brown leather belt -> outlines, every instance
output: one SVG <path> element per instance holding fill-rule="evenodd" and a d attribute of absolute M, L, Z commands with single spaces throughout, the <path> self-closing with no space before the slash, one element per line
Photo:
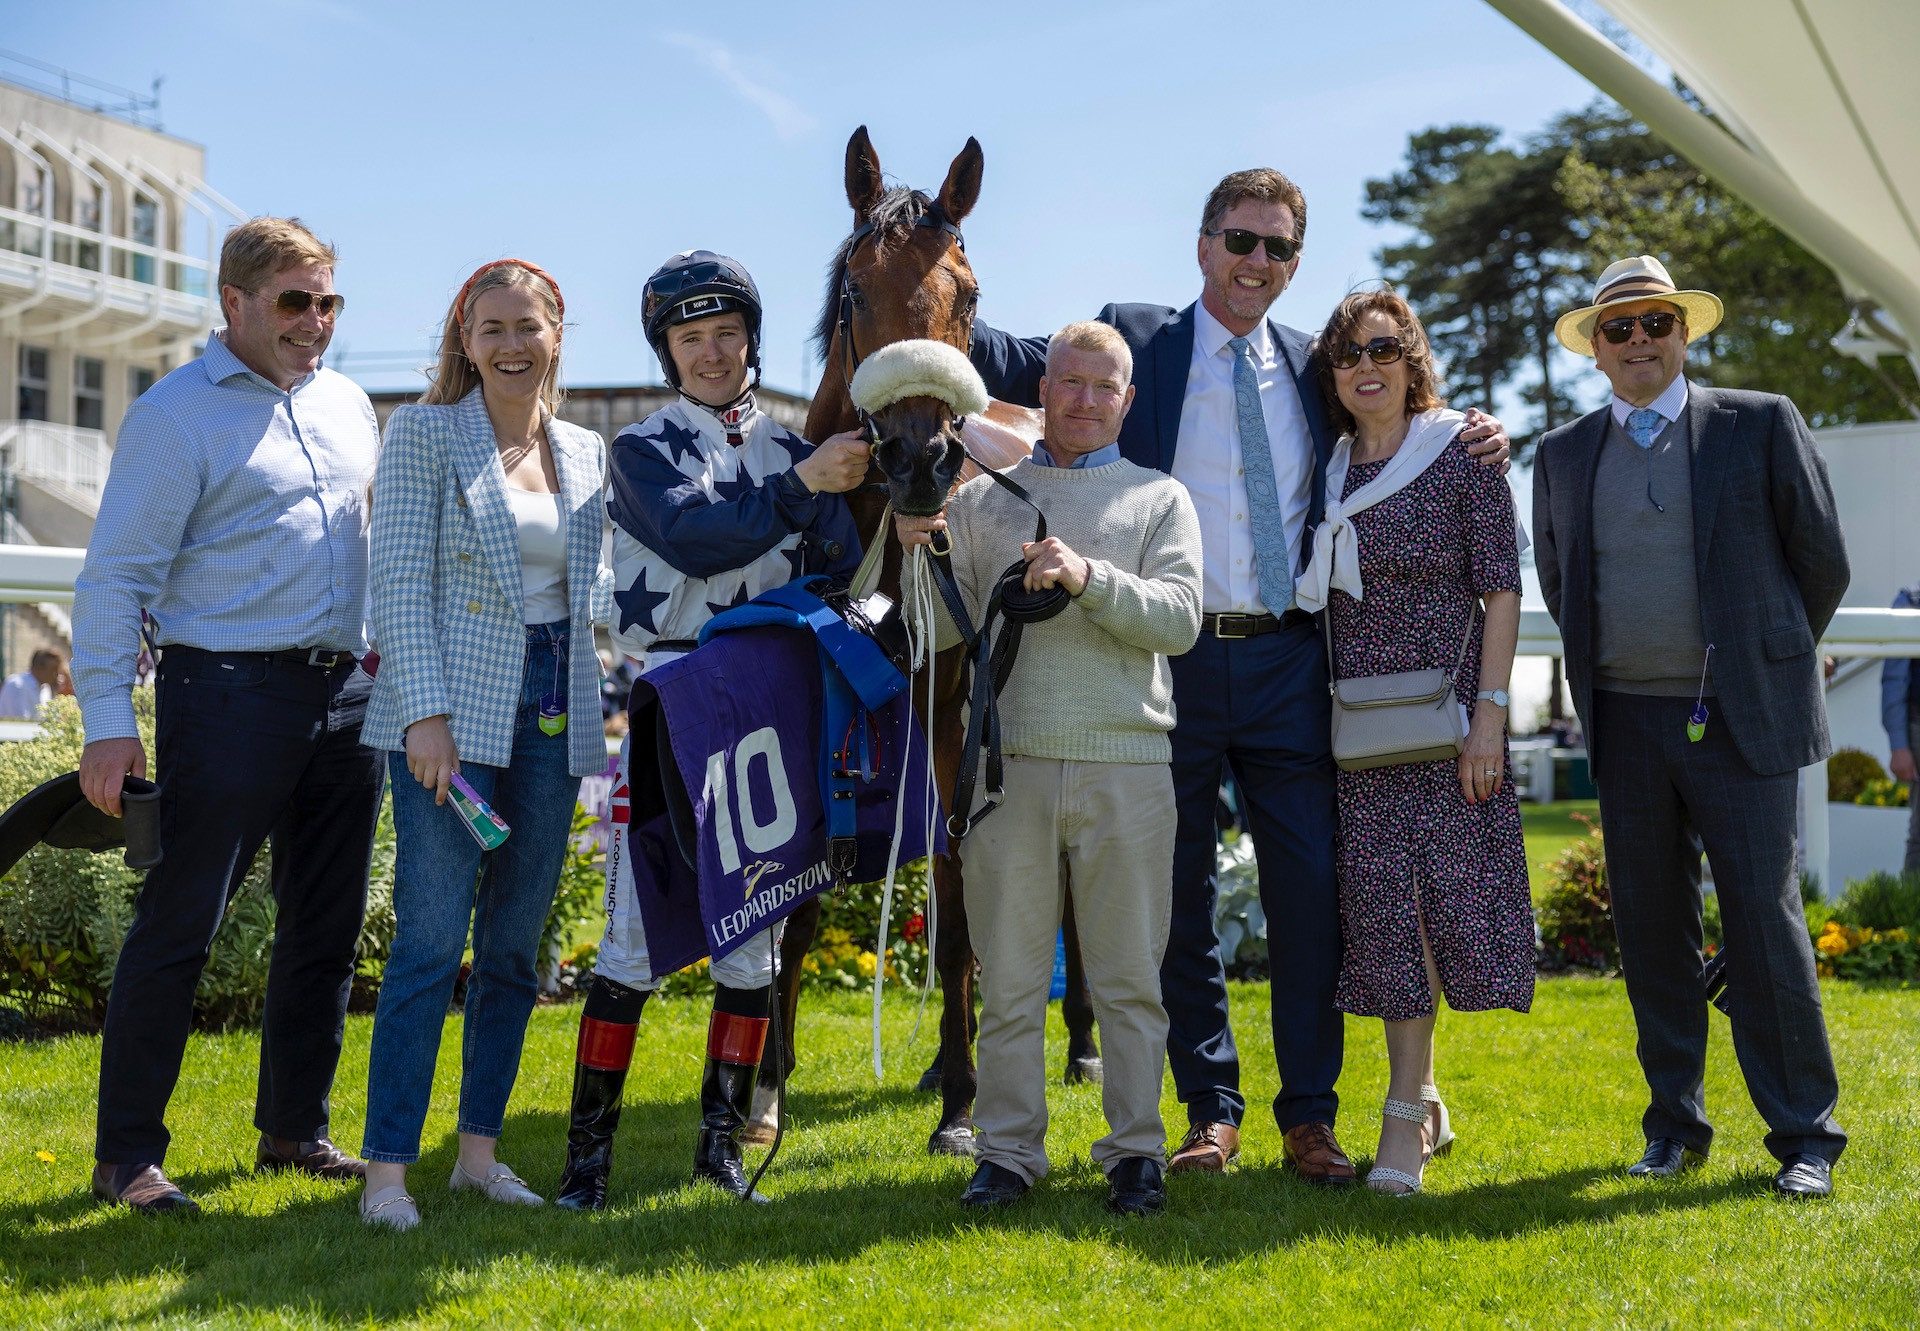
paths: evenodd
<path fill-rule="evenodd" d="M 1269 613 L 1254 614 L 1232 613 L 1207 613 L 1202 616 L 1202 629 L 1221 640 L 1233 640 L 1249 638 L 1310 624 L 1312 616 L 1296 606 L 1277 617 Z"/>

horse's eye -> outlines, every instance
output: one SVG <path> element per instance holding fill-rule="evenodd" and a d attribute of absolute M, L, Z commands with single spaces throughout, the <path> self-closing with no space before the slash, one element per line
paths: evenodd
<path fill-rule="evenodd" d="M 863 291 L 856 285 L 849 285 L 849 292 L 850 302 L 855 309 L 866 310 L 866 301 Z"/>

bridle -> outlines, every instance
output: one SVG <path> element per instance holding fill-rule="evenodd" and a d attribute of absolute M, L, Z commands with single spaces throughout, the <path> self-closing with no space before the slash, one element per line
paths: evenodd
<path fill-rule="evenodd" d="M 851 385 L 862 359 L 854 341 L 852 261 L 862 243 L 877 234 L 878 229 L 873 221 L 867 219 L 856 228 L 846 244 L 838 285 L 835 331 L 840 345 L 844 382 L 851 400 Z M 960 227 L 947 216 L 937 203 L 930 204 L 911 224 L 917 228 L 937 229 L 950 236 L 964 255 L 966 242 Z M 966 417 L 956 416 L 952 425 L 947 459 L 956 475 L 967 456 L 960 435 Z M 881 441 L 878 424 L 856 404 L 854 408 L 857 418 L 877 451 Z M 859 488 L 878 491 L 888 489 L 885 480 L 867 480 Z M 963 352 L 971 354 L 972 329 L 969 321 Z"/>

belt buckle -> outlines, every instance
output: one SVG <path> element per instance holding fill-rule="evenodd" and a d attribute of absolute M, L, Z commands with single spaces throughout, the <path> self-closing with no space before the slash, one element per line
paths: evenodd
<path fill-rule="evenodd" d="M 1239 613 L 1222 613 L 1215 616 L 1214 636 L 1221 640 L 1240 640 L 1254 636 L 1253 631 L 1255 616 Z M 1229 620 L 1234 621 L 1241 631 L 1228 631 L 1227 625 Z"/>
<path fill-rule="evenodd" d="M 330 670 L 338 666 L 345 653 L 336 650 L 332 651 L 316 647 L 308 650 L 306 664 L 310 666 Z"/>

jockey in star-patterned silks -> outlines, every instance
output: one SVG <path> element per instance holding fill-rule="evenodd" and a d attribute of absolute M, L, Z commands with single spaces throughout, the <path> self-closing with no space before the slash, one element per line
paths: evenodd
<path fill-rule="evenodd" d="M 608 508 L 613 521 L 616 645 L 647 671 L 692 649 L 701 627 L 714 615 L 805 573 L 852 574 L 861 560 L 860 540 L 842 494 L 864 479 L 869 451 L 857 434 L 838 435 L 816 448 L 758 410 L 751 390 L 758 381 L 761 303 L 752 279 L 736 261 L 704 250 L 677 254 L 648 279 L 642 304 L 647 334 L 679 398 L 619 434 L 609 450 Z M 626 826 L 617 819 L 630 778 L 627 743 L 622 744 L 609 863 L 608 918 L 580 1026 L 566 1165 L 556 1203 L 592 1211 L 605 1208 L 613 1138 L 642 1008 L 663 979 L 653 974 L 632 880 Z M 738 1142 L 751 1108 L 771 1003 L 775 930 L 768 929 L 712 967 L 715 995 L 701 1095 L 702 1121 L 692 1175 L 742 1197 L 750 1191 Z"/>

